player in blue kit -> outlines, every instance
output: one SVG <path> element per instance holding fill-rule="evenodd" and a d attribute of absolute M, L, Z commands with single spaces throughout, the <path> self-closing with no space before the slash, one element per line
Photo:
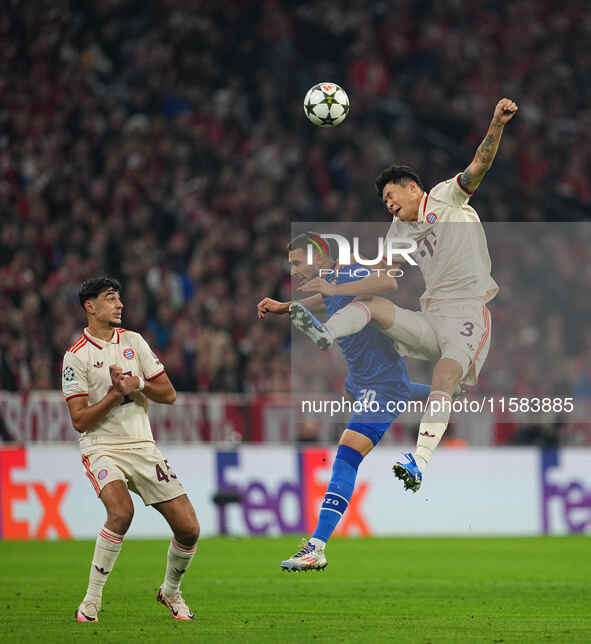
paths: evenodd
<path fill-rule="evenodd" d="M 325 546 L 347 508 L 354 490 L 358 467 L 363 459 L 380 440 L 398 414 L 396 403 L 427 398 L 430 390 L 428 386 L 409 382 L 406 364 L 388 337 L 372 326 L 366 326 L 361 332 L 339 339 L 338 343 L 344 354 L 349 371 L 345 384 L 346 394 L 364 410 L 352 415 L 341 437 L 332 470 L 331 478 L 320 512 L 315 532 L 297 553 L 280 564 L 282 569 L 300 571 L 326 568 Z M 263 319 L 267 313 L 283 314 L 289 312 L 293 325 L 299 328 L 307 327 L 309 337 L 315 325 L 321 326 L 311 311 L 324 311 L 330 316 L 338 315 L 338 311 L 352 302 L 358 296 L 373 295 L 397 288 L 396 280 L 389 276 L 370 271 L 359 263 L 339 267 L 335 261 L 336 249 L 331 249 L 330 240 L 324 240 L 313 233 L 304 233 L 291 241 L 288 247 L 292 279 L 302 283 L 301 290 L 316 291 L 314 295 L 297 302 L 280 302 L 266 297 L 257 306 L 259 319 Z M 313 247 L 312 262 L 307 262 L 307 247 Z M 366 310 L 364 303 L 356 300 L 355 305 Z"/>

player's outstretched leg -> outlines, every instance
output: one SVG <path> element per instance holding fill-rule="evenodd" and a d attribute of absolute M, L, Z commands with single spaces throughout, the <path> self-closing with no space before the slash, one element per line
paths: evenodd
<path fill-rule="evenodd" d="M 311 538 L 303 544 L 301 549 L 289 558 L 280 563 L 281 569 L 291 571 L 323 570 L 327 565 L 325 550 L 326 544 L 347 508 L 354 490 L 358 467 L 363 458 L 362 454 L 356 450 L 346 445 L 339 445 L 333 466 L 331 479 L 324 500 L 322 504 L 316 529 Z"/>
<path fill-rule="evenodd" d="M 409 490 L 416 492 L 420 488 L 422 480 L 422 474 L 417 465 L 412 453 L 406 453 L 402 456 L 406 459 L 406 462 L 398 461 L 393 465 L 393 471 L 396 477 L 403 481 L 405 490 Z"/>
<path fill-rule="evenodd" d="M 394 474 L 403 481 L 405 490 L 416 492 L 420 488 L 425 470 L 448 425 L 451 409 L 452 400 L 463 392 L 459 384 L 462 374 L 462 367 L 456 360 L 449 358 L 443 358 L 435 365 L 432 387 L 420 425 L 417 440 L 417 446 L 414 454 L 408 453 L 403 455 L 406 461 L 397 461 L 393 467 Z"/>
<path fill-rule="evenodd" d="M 289 313 L 290 319 L 294 327 L 303 333 L 309 338 L 322 350 L 328 349 L 333 344 L 333 338 L 330 334 L 326 326 L 321 322 L 303 305 L 297 302 L 293 302 L 289 307 Z"/>
<path fill-rule="evenodd" d="M 372 316 L 366 305 L 362 302 L 354 302 L 333 314 L 326 323 L 320 322 L 305 306 L 298 302 L 293 302 L 288 309 L 293 326 L 306 335 L 322 350 L 328 349 L 336 339 L 354 334 L 362 330 L 371 320 Z"/>

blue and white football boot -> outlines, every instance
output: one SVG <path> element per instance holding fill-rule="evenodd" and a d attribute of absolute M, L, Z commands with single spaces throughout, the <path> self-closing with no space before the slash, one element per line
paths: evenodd
<path fill-rule="evenodd" d="M 325 325 L 316 318 L 305 306 L 298 302 L 292 302 L 289 307 L 289 313 L 290 319 L 294 327 L 303 333 L 309 338 L 322 350 L 326 350 L 332 345 L 334 340 L 332 336 Z"/>
<path fill-rule="evenodd" d="M 327 560 L 325 554 L 325 545 L 319 539 L 312 539 L 309 541 L 304 539 L 301 545 L 301 549 L 288 559 L 280 562 L 281 569 L 292 572 L 301 572 L 311 570 L 324 570 L 327 566 Z"/>
<path fill-rule="evenodd" d="M 413 492 L 417 492 L 421 486 L 422 480 L 422 475 L 411 452 L 402 455 L 408 460 L 405 464 L 399 461 L 394 464 L 393 471 L 396 477 L 403 481 L 405 490 L 410 490 Z"/>

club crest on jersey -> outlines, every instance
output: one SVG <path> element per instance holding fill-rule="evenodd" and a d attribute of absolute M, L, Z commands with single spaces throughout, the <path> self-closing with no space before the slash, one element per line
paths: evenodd
<path fill-rule="evenodd" d="M 98 474 L 98 476 L 99 480 L 103 480 L 108 474 L 108 470 L 106 469 L 101 469 Z"/>
<path fill-rule="evenodd" d="M 132 348 L 128 347 L 123 351 L 123 355 L 126 359 L 130 360 L 134 358 L 135 354 Z"/>
<path fill-rule="evenodd" d="M 426 221 L 431 224 L 435 223 L 437 221 L 437 217 L 436 213 L 432 212 L 431 212 L 426 215 Z"/>

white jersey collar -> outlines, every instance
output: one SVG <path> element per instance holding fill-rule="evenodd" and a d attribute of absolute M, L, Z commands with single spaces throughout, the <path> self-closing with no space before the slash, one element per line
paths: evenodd
<path fill-rule="evenodd" d="M 106 341 L 91 334 L 88 327 L 84 329 L 83 333 L 87 340 L 96 347 L 102 349 L 106 346 L 110 344 L 119 344 L 119 334 L 117 329 L 113 329 L 113 335 L 111 341 Z"/>

